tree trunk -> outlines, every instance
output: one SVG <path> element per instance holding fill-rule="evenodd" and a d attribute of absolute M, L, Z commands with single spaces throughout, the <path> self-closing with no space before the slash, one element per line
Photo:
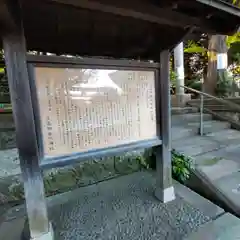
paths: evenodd
<path fill-rule="evenodd" d="M 204 81 L 204 91 L 209 94 L 214 95 L 216 94 L 216 90 L 219 73 L 218 69 L 217 68 L 217 62 L 218 54 L 227 54 L 226 37 L 225 35 L 213 35 L 209 37 L 208 52 L 209 55 L 208 60 L 209 58 L 208 63 L 207 75 Z M 222 76 L 222 69 L 220 75 Z"/>
<path fill-rule="evenodd" d="M 182 42 L 174 48 L 174 66 L 176 77 L 176 91 L 177 103 L 180 108 L 184 102 L 184 88 L 180 87 L 183 86 L 184 86 L 184 49 L 183 42 Z"/>

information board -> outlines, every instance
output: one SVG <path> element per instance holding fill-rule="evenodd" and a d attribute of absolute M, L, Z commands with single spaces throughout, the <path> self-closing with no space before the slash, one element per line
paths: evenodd
<path fill-rule="evenodd" d="M 69 68 L 41 67 L 36 66 L 34 70 L 37 94 L 39 104 L 41 128 L 43 140 L 44 153 L 45 157 L 55 157 L 68 154 L 116 146 L 129 143 L 156 138 L 157 134 L 156 129 L 155 83 L 155 79 L 154 71 L 137 71 Z"/>

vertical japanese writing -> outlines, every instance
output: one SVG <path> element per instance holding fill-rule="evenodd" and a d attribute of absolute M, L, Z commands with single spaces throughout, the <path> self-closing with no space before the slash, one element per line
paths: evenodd
<path fill-rule="evenodd" d="M 46 154 L 51 156 L 65 154 L 70 154 L 74 152 L 88 151 L 92 149 L 98 149 L 152 138 L 156 136 L 155 104 L 154 73 L 145 71 L 129 71 L 121 70 L 108 73 L 107 70 L 91 70 L 71 69 L 67 71 L 63 68 L 40 68 L 39 66 L 36 77 L 39 96 L 41 117 L 44 119 L 42 127 Z M 41 92 L 45 91 L 44 99 Z M 40 103 L 45 100 L 45 104 Z M 40 76 L 44 73 L 44 77 Z"/>

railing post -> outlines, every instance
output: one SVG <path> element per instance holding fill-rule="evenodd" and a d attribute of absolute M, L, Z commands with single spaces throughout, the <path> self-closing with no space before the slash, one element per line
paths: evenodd
<path fill-rule="evenodd" d="M 204 101 L 204 97 L 201 93 L 200 95 L 200 124 L 199 133 L 202 137 L 203 135 L 203 130 L 204 132 L 203 125 L 203 115 Z M 201 90 L 203 93 L 204 88 L 203 85 L 203 78 L 201 81 Z"/>
<path fill-rule="evenodd" d="M 166 50 L 160 53 L 160 65 L 158 82 L 160 91 L 157 93 L 160 97 L 158 107 L 159 115 L 157 121 L 162 139 L 162 145 L 156 148 L 156 157 L 157 179 L 157 188 L 155 194 L 158 199 L 165 203 L 174 200 L 175 198 L 174 188 L 172 182 L 172 174 L 171 151 L 171 115 L 170 92 L 170 79 L 169 74 L 170 70 L 169 63 L 169 52 L 170 51 Z"/>

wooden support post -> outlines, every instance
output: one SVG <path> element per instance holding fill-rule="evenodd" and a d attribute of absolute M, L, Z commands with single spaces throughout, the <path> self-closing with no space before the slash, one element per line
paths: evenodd
<path fill-rule="evenodd" d="M 172 175 L 171 152 L 171 115 L 170 92 L 170 83 L 169 74 L 170 70 L 169 61 L 169 52 L 170 51 L 166 50 L 160 53 L 160 70 L 159 75 L 160 75 L 159 79 L 160 83 L 160 122 L 159 120 L 160 126 L 160 131 L 162 138 L 162 145 L 156 149 L 156 157 L 157 179 L 157 188 L 155 194 L 158 199 L 165 203 L 174 200 L 175 198 L 174 188 L 172 184 Z"/>
<path fill-rule="evenodd" d="M 18 150 L 19 151 L 20 163 L 24 184 L 27 213 L 29 224 L 31 239 L 38 240 L 42 239 L 51 240 L 54 238 L 53 237 L 49 223 L 47 213 L 47 208 L 45 200 L 44 188 L 42 174 L 39 164 L 38 150 L 36 136 L 33 112 L 31 98 L 27 67 L 26 58 L 26 51 L 24 34 L 22 26 L 13 32 L 4 34 L 3 41 L 5 59 L 10 92 L 14 118 L 16 127 L 16 134 Z"/>

